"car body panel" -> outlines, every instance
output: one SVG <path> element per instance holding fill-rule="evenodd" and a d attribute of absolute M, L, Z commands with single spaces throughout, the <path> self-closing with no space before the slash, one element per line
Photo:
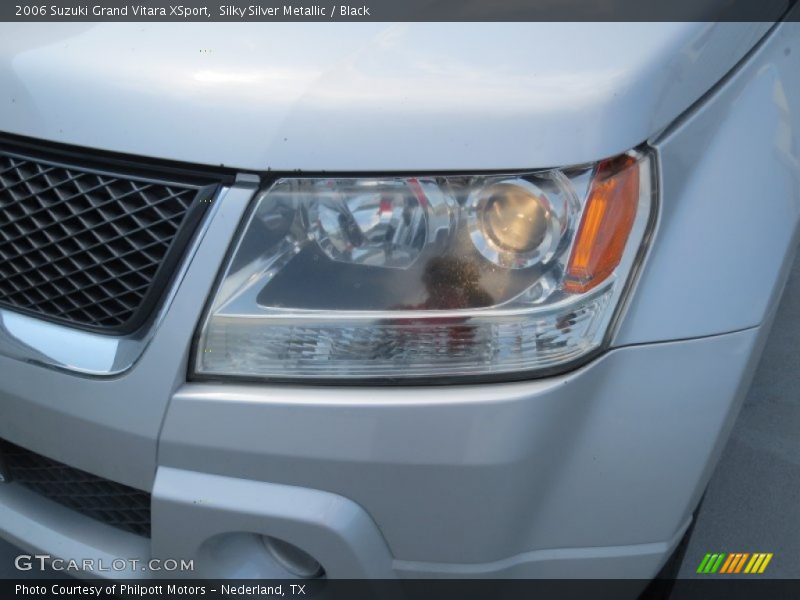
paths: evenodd
<path fill-rule="evenodd" d="M 386 388 L 382 389 L 189 384 L 178 391 L 170 405 L 160 443 L 159 462 L 164 466 L 321 489 L 348 497 L 365 508 L 379 524 L 395 559 L 439 563 L 489 563 L 538 549 L 633 545 L 671 539 L 691 516 L 690 500 L 703 486 L 707 458 L 713 454 L 718 437 L 744 396 L 750 371 L 748 365 L 758 333 L 757 329 L 703 340 L 617 350 L 578 372 L 541 381 L 449 387 Z M 681 431 L 681 445 L 675 445 L 675 431 Z M 703 372 L 691 367 L 702 360 Z"/>
<path fill-rule="evenodd" d="M 273 535 L 313 552 L 334 577 L 652 577 L 685 531 L 740 405 L 768 327 L 690 341 L 618 349 L 578 371 L 543 381 L 448 387 L 370 389 L 208 384 L 184 384 L 176 391 L 164 424 L 152 499 L 153 535 L 150 544 L 60 507 L 11 484 L 0 488 L 0 534 L 25 548 L 66 558 L 121 556 L 126 558 L 175 557 L 195 561 L 195 571 L 168 576 L 223 577 L 287 577 L 266 558 L 257 535 Z M 102 577 L 142 577 L 140 572 L 108 571 Z M 133 468 L 115 451 L 122 467 Z M 675 431 L 681 431 L 681 444 L 675 445 Z M 705 370 L 691 369 L 702 360 Z"/>
<path fill-rule="evenodd" d="M 624 345 L 663 339 L 683 339 L 752 327 L 762 322 L 783 286 L 796 251 L 800 208 L 800 24 L 792 22 L 784 24 L 719 91 L 653 143 L 660 156 L 661 215 L 648 260 L 615 344 Z"/>
<path fill-rule="evenodd" d="M 0 131 L 104 150 L 250 170 L 360 171 L 528 169 L 585 163 L 629 150 L 666 127 L 729 71 L 769 29 L 769 23 L 339 23 L 335 28 L 321 23 L 158 24 L 121 23 L 38 25 L 34 24 L 0 25 Z"/>

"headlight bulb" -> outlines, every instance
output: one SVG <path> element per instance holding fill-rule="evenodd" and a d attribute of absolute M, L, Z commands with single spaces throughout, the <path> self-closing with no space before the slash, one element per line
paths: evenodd
<path fill-rule="evenodd" d="M 542 244 L 547 233 L 547 222 L 551 216 L 542 198 L 519 186 L 508 184 L 497 184 L 491 187 L 491 195 L 487 201 L 485 211 L 482 216 L 485 233 L 498 247 L 511 252 L 523 253 L 533 251 Z"/>
<path fill-rule="evenodd" d="M 578 212 L 577 200 L 572 201 L 569 186 L 556 179 L 536 182 L 520 178 L 495 181 L 473 192 L 467 202 L 470 236 L 476 248 L 486 259 L 505 268 L 518 269 L 547 263 L 554 257 L 574 213 Z"/>

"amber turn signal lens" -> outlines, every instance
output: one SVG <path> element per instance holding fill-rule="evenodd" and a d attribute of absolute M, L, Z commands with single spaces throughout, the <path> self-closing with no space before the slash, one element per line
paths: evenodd
<path fill-rule="evenodd" d="M 639 165 L 636 159 L 630 156 L 623 156 L 601 162 L 598 166 L 590 190 L 589 195 L 567 268 L 564 289 L 572 293 L 585 293 L 604 281 L 616 268 L 619 264 L 636 215 L 639 198 Z"/>

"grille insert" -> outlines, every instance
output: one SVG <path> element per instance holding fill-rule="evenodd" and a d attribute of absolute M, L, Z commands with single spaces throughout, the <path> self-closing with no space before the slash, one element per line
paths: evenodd
<path fill-rule="evenodd" d="M 160 296 L 201 215 L 213 187 L 161 182 L 25 157 L 0 150 L 0 305 L 72 325 L 108 332 L 128 332 L 141 325 Z"/>
<path fill-rule="evenodd" d="M 150 503 L 150 494 L 85 472 L 68 466 L 0 439 L 0 457 L 4 463 L 8 479 L 66 507 L 111 526 L 142 536 L 149 537 L 151 520 Z"/>

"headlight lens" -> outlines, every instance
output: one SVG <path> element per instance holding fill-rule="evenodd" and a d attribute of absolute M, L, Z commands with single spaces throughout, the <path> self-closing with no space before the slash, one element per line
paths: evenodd
<path fill-rule="evenodd" d="M 202 325 L 195 354 L 195 372 L 205 375 L 305 380 L 393 379 L 402 380 L 534 372 L 567 364 L 600 347 L 626 283 L 650 217 L 651 193 L 650 156 L 632 152 L 616 159 L 577 168 L 509 175 L 360 178 L 283 178 L 259 194 Z"/>
<path fill-rule="evenodd" d="M 512 269 L 520 269 L 548 263 L 556 256 L 564 234 L 571 231 L 574 219 L 580 214 L 580 204 L 568 180 L 558 170 L 534 176 L 502 179 L 479 187 L 472 192 L 467 201 L 471 235 L 475 247 L 483 257 L 500 266 Z"/>

